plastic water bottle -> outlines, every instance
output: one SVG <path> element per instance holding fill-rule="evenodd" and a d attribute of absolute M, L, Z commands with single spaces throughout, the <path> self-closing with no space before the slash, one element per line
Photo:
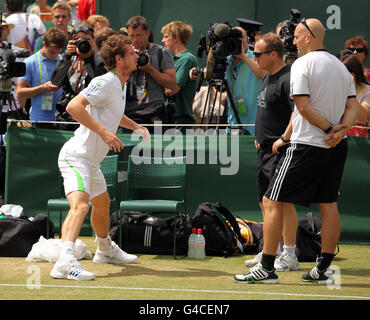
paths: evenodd
<path fill-rule="evenodd" d="M 205 254 L 205 239 L 202 233 L 202 229 L 198 229 L 197 232 L 196 238 L 196 242 L 195 259 L 204 259 L 206 255 Z"/>
<path fill-rule="evenodd" d="M 196 232 L 196 228 L 192 228 L 192 232 L 189 237 L 188 240 L 188 257 L 192 259 L 196 258 L 195 257 L 195 253 L 196 247 L 195 248 L 196 236 L 197 236 Z"/>

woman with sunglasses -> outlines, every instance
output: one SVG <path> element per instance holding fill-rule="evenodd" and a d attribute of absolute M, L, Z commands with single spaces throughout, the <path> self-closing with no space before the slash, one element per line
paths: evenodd
<path fill-rule="evenodd" d="M 366 67 L 364 64 L 368 54 L 368 42 L 361 36 L 355 36 L 354 38 L 348 39 L 345 43 L 345 48 L 348 49 L 354 53 L 354 54 L 358 59 L 363 67 L 365 78 L 368 85 L 370 82 L 370 68 Z"/>
<path fill-rule="evenodd" d="M 368 137 L 368 129 L 365 128 L 370 125 L 370 86 L 364 83 L 365 79 L 361 63 L 359 61 L 354 55 L 343 57 L 342 61 L 352 75 L 356 90 L 356 99 L 359 101 L 361 108 L 357 116 L 357 120 L 354 124 L 355 126 L 350 129 L 347 133 L 348 136 L 363 137 Z"/>

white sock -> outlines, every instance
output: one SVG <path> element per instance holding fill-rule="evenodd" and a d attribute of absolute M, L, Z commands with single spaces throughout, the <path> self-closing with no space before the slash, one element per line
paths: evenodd
<path fill-rule="evenodd" d="M 68 260 L 72 258 L 75 258 L 75 243 L 72 241 L 65 241 L 61 243 L 59 258 L 59 260 Z"/>
<path fill-rule="evenodd" d="M 295 257 L 295 250 L 296 246 L 295 244 L 293 245 L 284 245 L 283 248 L 284 251 L 283 252 L 288 254 L 289 256 L 294 257 Z"/>
<path fill-rule="evenodd" d="M 109 235 L 104 238 L 95 237 L 98 245 L 98 249 L 101 251 L 107 251 L 111 246 L 111 239 Z"/>

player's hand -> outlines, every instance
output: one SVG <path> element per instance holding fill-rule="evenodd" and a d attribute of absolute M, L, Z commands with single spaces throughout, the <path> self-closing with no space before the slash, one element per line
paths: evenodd
<path fill-rule="evenodd" d="M 150 134 L 147 128 L 142 126 L 141 126 L 135 130 L 134 131 L 135 133 L 143 136 L 143 141 L 146 143 L 150 143 Z"/>
<path fill-rule="evenodd" d="M 124 148 L 123 144 L 119 138 L 113 133 L 107 130 L 105 130 L 103 134 L 101 136 L 104 142 L 108 145 L 110 150 L 116 152 L 120 152 Z"/>

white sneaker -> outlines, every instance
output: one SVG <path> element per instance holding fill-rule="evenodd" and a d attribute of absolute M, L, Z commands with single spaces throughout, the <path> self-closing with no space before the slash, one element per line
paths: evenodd
<path fill-rule="evenodd" d="M 131 263 L 136 261 L 138 257 L 135 255 L 129 254 L 124 251 L 113 241 L 112 241 L 109 249 L 105 251 L 99 250 L 99 247 L 94 255 L 93 262 L 98 263 L 122 264 L 126 264 Z"/>
<path fill-rule="evenodd" d="M 295 254 L 294 257 L 291 256 L 286 253 L 282 253 L 281 255 L 277 257 L 274 264 L 274 268 L 279 272 L 286 271 L 297 271 L 301 269 L 297 258 Z"/>
<path fill-rule="evenodd" d="M 60 261 L 58 260 L 55 264 L 50 274 L 51 277 L 57 279 L 62 279 L 79 280 L 83 281 L 88 280 L 92 280 L 95 278 L 95 274 L 90 272 L 86 271 L 82 266 L 77 260 L 78 259 L 72 259 L 70 260 Z"/>
<path fill-rule="evenodd" d="M 263 252 L 261 250 L 253 259 L 247 260 L 245 261 L 245 265 L 248 267 L 252 267 L 256 265 L 260 262 L 261 262 Z"/>

